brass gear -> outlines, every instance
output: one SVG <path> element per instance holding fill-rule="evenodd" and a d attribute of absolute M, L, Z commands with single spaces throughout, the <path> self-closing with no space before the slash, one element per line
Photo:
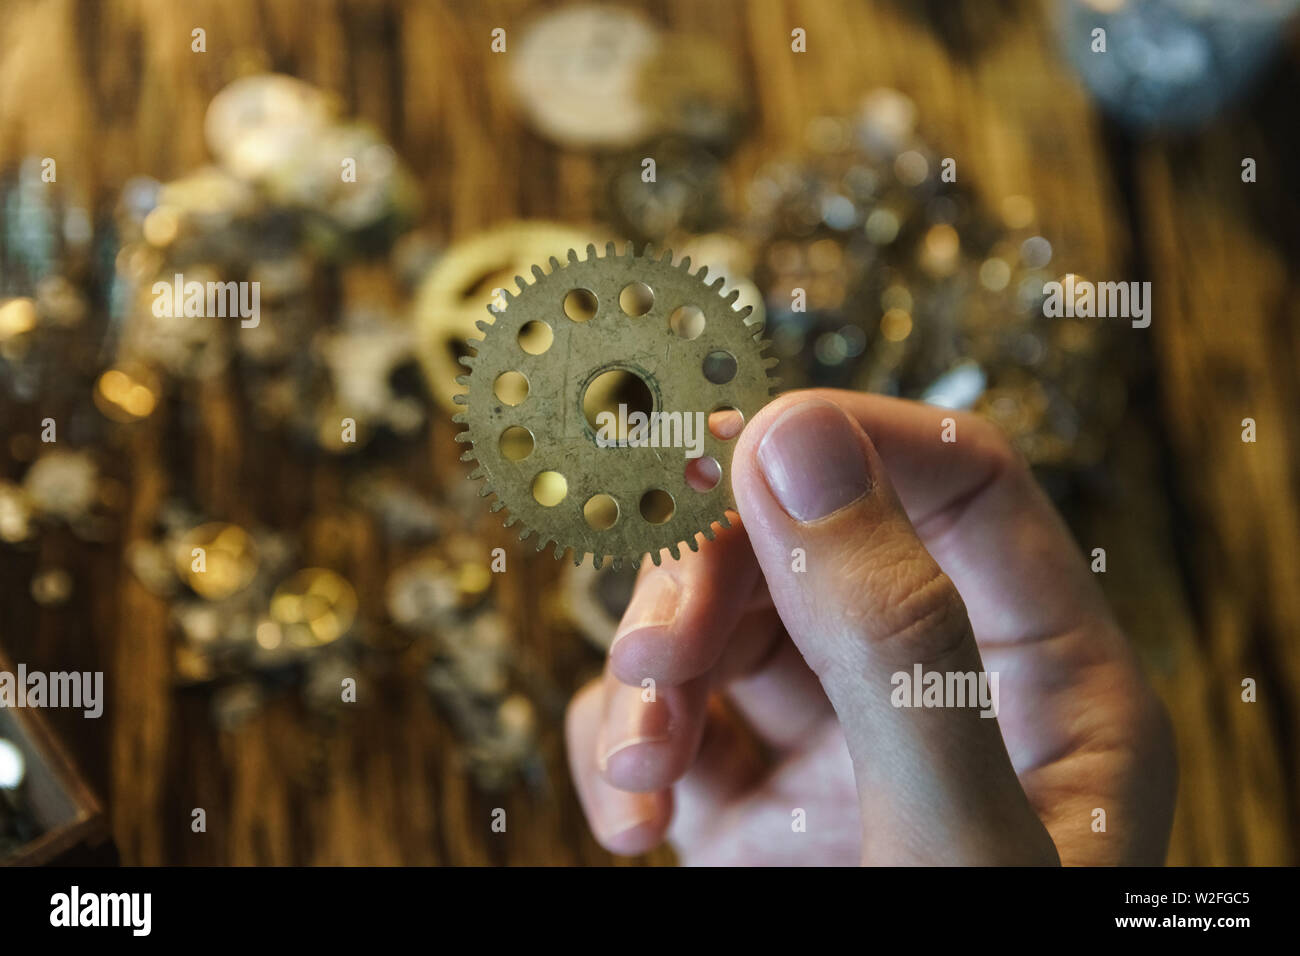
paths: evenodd
<path fill-rule="evenodd" d="M 490 310 L 496 320 L 477 322 L 484 338 L 468 342 L 475 353 L 460 360 L 471 371 L 456 380 L 468 390 L 454 399 L 467 408 L 453 419 L 468 427 L 455 438 L 472 446 L 460 458 L 478 463 L 469 478 L 486 480 L 479 496 L 497 495 L 491 510 L 508 509 L 507 526 L 522 524 L 521 541 L 536 533 L 538 552 L 553 543 L 557 560 L 571 548 L 575 566 L 589 553 L 598 569 L 608 557 L 617 568 L 624 560 L 637 567 L 646 553 L 659 565 L 663 548 L 679 559 L 681 542 L 698 551 L 697 535 L 714 538 L 713 523 L 728 527 L 727 509 L 734 507 L 729 474 L 736 434 L 722 438 L 703 428 L 703 455 L 717 461 L 722 476 L 710 490 L 699 491 L 687 481 L 688 458 L 672 449 L 627 445 L 600 447 L 583 407 L 585 388 L 606 371 L 627 371 L 647 385 L 654 412 L 704 413 L 732 409 L 749 421 L 775 391 L 777 380 L 767 374 L 777 359 L 764 356 L 760 329 L 745 322 L 751 308 L 734 309 L 738 291 L 722 297 L 723 276 L 706 281 L 707 267 L 692 275 L 689 256 L 673 265 L 671 253 L 636 255 L 630 243 L 621 255 L 610 242 L 603 257 L 589 244 L 585 260 L 571 249 L 564 265 L 552 256 L 549 273 L 534 264 L 532 284 L 517 276 L 518 293 L 506 293 L 504 309 Z M 584 517 L 584 505 L 602 493 L 617 502 L 617 517 L 611 526 L 598 531 Z M 540 503 L 532 493 L 539 474 L 558 471 L 566 486 L 563 498 L 551 507 Z M 502 434 L 514 425 L 531 433 L 532 450 L 518 461 L 506 456 L 501 447 Z M 545 323 L 553 337 L 543 354 L 531 354 L 520 345 L 520 331 L 531 322 Z M 498 378 L 509 371 L 524 375 L 528 395 L 510 406 L 495 393 Z M 634 282 L 646 285 L 654 300 L 646 314 L 628 315 L 619 297 Z M 703 316 L 703 329 L 689 340 L 674 330 L 671 317 L 682 306 L 694 306 Z M 657 490 L 672 497 L 673 513 L 659 524 L 643 516 L 642 497 Z M 595 315 L 585 322 L 566 315 L 566 296 L 577 289 L 595 295 Z M 735 370 L 719 385 L 717 368 Z"/>

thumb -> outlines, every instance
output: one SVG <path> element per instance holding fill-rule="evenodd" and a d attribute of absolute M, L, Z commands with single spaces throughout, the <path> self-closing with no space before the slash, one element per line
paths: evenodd
<path fill-rule="evenodd" d="M 792 639 L 819 678 L 842 724 L 855 771 L 862 809 L 864 862 L 884 863 L 1055 863 L 1056 851 L 1016 778 L 995 718 L 983 717 L 977 693 L 962 706 L 936 706 L 933 691 L 924 702 L 915 678 L 932 687 L 936 671 L 947 688 L 995 687 L 993 674 L 979 684 L 982 665 L 962 599 L 918 537 L 891 486 L 874 446 L 859 424 L 833 403 L 792 393 L 769 404 L 742 433 L 733 461 L 733 482 L 737 503 L 776 607 Z"/>

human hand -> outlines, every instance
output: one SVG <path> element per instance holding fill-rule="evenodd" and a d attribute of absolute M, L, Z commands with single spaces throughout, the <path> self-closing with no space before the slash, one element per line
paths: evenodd
<path fill-rule="evenodd" d="M 759 413 L 738 438 L 731 473 L 741 523 L 679 560 L 643 568 L 603 674 L 575 696 L 566 719 L 570 764 L 588 820 L 602 845 L 619 855 L 645 852 L 668 838 L 685 864 L 1152 864 L 1163 862 L 1172 815 L 1175 775 L 1170 726 L 1064 523 L 998 429 L 973 415 L 872 395 L 817 389 L 785 394 Z M 899 672 L 911 676 L 918 663 L 924 672 L 997 674 L 997 718 L 981 718 L 979 707 L 895 707 Z M 941 420 L 956 420 L 956 441 L 941 441 Z M 1105 810 L 1106 832 L 1093 832 L 1096 808 Z"/>

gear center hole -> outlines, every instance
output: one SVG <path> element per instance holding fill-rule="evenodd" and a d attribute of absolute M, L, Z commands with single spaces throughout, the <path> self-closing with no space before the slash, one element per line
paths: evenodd
<path fill-rule="evenodd" d="M 589 425 L 598 436 L 616 439 L 620 444 L 626 440 L 629 429 L 629 419 L 636 411 L 648 416 L 655 410 L 653 394 L 647 382 L 634 372 L 623 368 L 614 368 L 595 376 L 585 388 L 582 399 L 583 411 Z"/>

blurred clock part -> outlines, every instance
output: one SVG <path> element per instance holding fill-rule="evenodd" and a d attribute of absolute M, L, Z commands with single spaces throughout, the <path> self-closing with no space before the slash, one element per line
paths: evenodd
<path fill-rule="evenodd" d="M 1127 125 L 1138 128 L 1194 128 L 1209 120 L 1230 102 L 1240 97 L 1276 54 L 1287 23 L 1300 7 L 1300 0 L 1063 0 L 1061 7 L 1061 32 L 1067 54 L 1092 94 L 1107 112 Z"/>

